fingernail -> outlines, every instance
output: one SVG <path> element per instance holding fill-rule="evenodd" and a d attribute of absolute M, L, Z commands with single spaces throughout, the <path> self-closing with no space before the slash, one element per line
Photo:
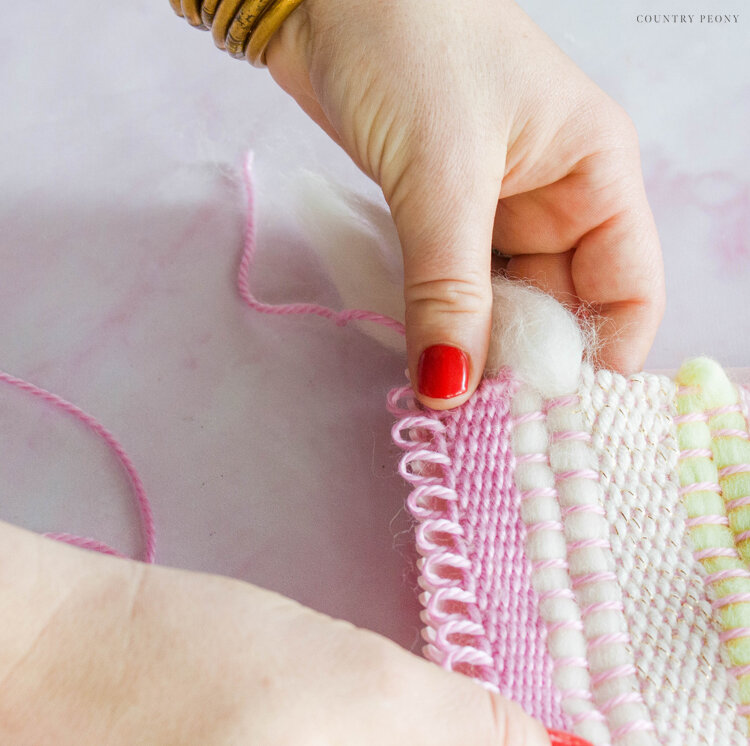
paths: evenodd
<path fill-rule="evenodd" d="M 589 742 L 579 737 L 572 734 L 560 731 L 548 729 L 547 731 L 551 741 L 551 746 L 593 746 Z"/>
<path fill-rule="evenodd" d="M 439 344 L 426 348 L 421 354 L 418 365 L 418 388 L 420 393 L 431 398 L 446 399 L 455 397 L 465 393 L 468 387 L 468 373 L 469 363 L 468 356 L 460 349 L 451 345 Z"/>

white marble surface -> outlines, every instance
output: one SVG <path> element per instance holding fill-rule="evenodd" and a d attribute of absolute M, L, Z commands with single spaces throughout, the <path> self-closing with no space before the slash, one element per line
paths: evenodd
<path fill-rule="evenodd" d="M 232 284 L 241 246 L 243 206 L 235 175 L 244 150 L 256 150 L 261 252 L 256 288 L 266 300 L 338 301 L 287 207 L 288 186 L 299 168 L 312 168 L 373 197 L 378 192 L 272 82 L 269 76 L 217 53 L 208 38 L 174 17 L 167 0 L 96 4 L 73 0 L 51 12 L 40 12 L 37 3 L 13 3 L 0 32 L 0 221 L 0 368 L 57 392 L 93 414 L 118 435 L 140 470 L 155 509 L 161 563 L 232 575 L 270 587 L 416 648 L 419 623 L 409 523 L 401 507 L 407 490 L 394 472 L 398 452 L 391 444 L 384 394 L 403 380 L 404 360 L 353 330 L 341 330 L 319 319 L 278 319 L 255 315 L 242 306 Z M 667 315 L 649 361 L 653 368 L 676 368 L 684 357 L 708 352 L 730 366 L 748 366 L 746 294 L 750 269 L 750 14 L 712 0 L 681 3 L 685 13 L 740 13 L 738 24 L 638 24 L 636 15 L 656 11 L 644 2 L 601 4 L 529 0 L 525 9 L 589 74 L 629 111 L 639 128 L 647 186 L 665 250 L 669 296 Z M 91 535 L 133 553 L 140 547 L 128 484 L 101 443 L 71 420 L 4 386 L 0 390 L 0 518 L 31 528 Z"/>

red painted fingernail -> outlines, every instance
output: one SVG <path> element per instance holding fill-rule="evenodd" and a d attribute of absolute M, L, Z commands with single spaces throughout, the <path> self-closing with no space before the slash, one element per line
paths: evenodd
<path fill-rule="evenodd" d="M 547 731 L 550 737 L 551 742 L 551 746 L 593 746 L 589 742 L 579 737 L 569 733 L 548 729 Z"/>
<path fill-rule="evenodd" d="M 420 393 L 430 398 L 448 399 L 465 393 L 468 387 L 468 373 L 469 363 L 468 356 L 460 349 L 450 345 L 441 344 L 428 347 L 421 354 L 418 366 L 418 388 Z"/>

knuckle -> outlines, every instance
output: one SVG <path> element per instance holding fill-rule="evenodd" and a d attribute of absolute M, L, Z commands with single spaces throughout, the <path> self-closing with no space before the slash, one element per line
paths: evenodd
<path fill-rule="evenodd" d="M 609 118 L 609 123 L 614 132 L 622 139 L 631 144 L 638 144 L 638 135 L 636 126 L 633 120 L 622 106 L 616 102 L 612 101 L 610 105 L 611 111 Z"/>
<path fill-rule="evenodd" d="M 408 284 L 405 291 L 407 307 L 407 315 L 469 315 L 485 315 L 491 310 L 492 300 L 489 278 L 481 282 L 476 278 L 459 279 L 453 278 L 443 278 L 426 280 Z"/>
<path fill-rule="evenodd" d="M 638 164 L 638 154 L 640 149 L 638 132 L 635 123 L 626 111 L 617 103 L 611 102 L 609 111 L 603 120 L 606 131 L 605 136 L 612 145 L 612 148 L 626 159 L 628 164 Z"/>
<path fill-rule="evenodd" d="M 639 149 L 638 135 L 635 123 L 623 107 L 604 93 L 599 92 L 588 104 L 581 107 L 575 115 L 577 123 L 586 139 L 590 150 L 602 154 L 620 154 L 632 163 L 632 154 Z"/>

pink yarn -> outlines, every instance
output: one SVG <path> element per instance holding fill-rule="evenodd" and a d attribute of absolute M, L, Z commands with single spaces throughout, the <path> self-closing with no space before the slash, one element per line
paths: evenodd
<path fill-rule="evenodd" d="M 131 482 L 139 509 L 144 543 L 143 561 L 150 563 L 155 561 L 155 531 L 151 507 L 141 480 L 131 460 L 117 439 L 101 424 L 96 419 L 73 404 L 54 394 L 29 382 L 0 371 L 0 380 L 47 402 L 77 419 L 104 441 L 123 466 Z M 106 545 L 93 539 L 80 537 L 65 533 L 47 533 L 47 537 L 80 547 L 120 557 L 125 556 Z"/>
<path fill-rule="evenodd" d="M 94 539 L 81 537 L 71 534 L 63 532 L 44 532 L 43 537 L 70 544 L 77 547 L 121 558 L 127 558 L 127 556 L 110 547 L 104 543 Z"/>
<path fill-rule="evenodd" d="M 519 703 L 527 712 L 552 728 L 565 729 L 571 725 L 562 710 L 560 694 L 552 682 L 553 663 L 546 646 L 546 632 L 538 611 L 539 597 L 531 586 L 530 567 L 525 552 L 526 529 L 520 514 L 521 500 L 513 480 L 514 459 L 511 447 L 512 420 L 509 406 L 517 384 L 508 378 L 483 382 L 473 397 L 459 408 L 445 412 L 418 409 L 413 391 L 407 387 L 391 391 L 388 408 L 400 418 L 393 429 L 393 441 L 405 451 L 398 471 L 413 487 L 406 504 L 417 522 L 416 545 L 422 557 L 420 584 L 424 588 L 425 656 L 446 668 L 463 672 Z"/>
<path fill-rule="evenodd" d="M 249 307 L 258 312 L 277 315 L 318 315 L 333 321 L 340 326 L 344 326 L 351 321 L 372 321 L 405 335 L 404 325 L 391 317 L 374 312 L 358 309 L 347 309 L 339 311 L 321 305 L 310 303 L 268 304 L 256 299 L 249 286 L 249 277 L 256 246 L 256 238 L 254 214 L 254 193 L 252 179 L 253 153 L 248 151 L 245 158 L 243 173 L 246 196 L 246 219 L 243 250 L 237 277 L 237 285 L 240 296 Z"/>
<path fill-rule="evenodd" d="M 282 315 L 295 314 L 315 314 L 329 319 L 342 327 L 351 321 L 371 321 L 392 329 L 403 335 L 405 331 L 403 324 L 385 315 L 358 309 L 334 310 L 317 304 L 299 303 L 273 305 L 264 303 L 256 299 L 249 287 L 249 277 L 255 252 L 254 193 L 252 183 L 252 152 L 246 154 L 243 172 L 247 203 L 244 245 L 237 277 L 237 285 L 240 296 L 249 307 L 262 313 Z M 155 531 L 151 507 L 141 480 L 130 458 L 114 436 L 94 418 L 64 399 L 29 382 L 0 371 L 0 380 L 47 402 L 76 418 L 103 440 L 120 461 L 131 482 L 139 509 L 144 543 L 143 560 L 152 564 L 155 559 Z M 66 533 L 46 533 L 47 537 L 80 547 L 120 557 L 125 556 L 109 546 L 94 539 L 81 537 Z"/>
<path fill-rule="evenodd" d="M 341 327 L 352 321 L 371 321 L 392 329 L 403 335 L 405 331 L 403 324 L 385 315 L 358 309 L 348 309 L 337 311 L 317 304 L 299 303 L 272 305 L 257 300 L 250 289 L 249 278 L 255 251 L 256 238 L 254 216 L 254 195 L 252 183 L 252 153 L 248 152 L 245 159 L 243 172 L 246 191 L 247 207 L 243 250 L 237 276 L 237 285 L 240 296 L 249 307 L 262 313 L 282 315 L 295 314 L 314 314 L 330 319 Z M 121 463 L 131 482 L 139 509 L 144 543 L 143 561 L 151 563 L 155 561 L 155 531 L 151 507 L 138 472 L 124 449 L 114 436 L 94 418 L 70 402 L 38 386 L 4 372 L 0 371 L 0 380 L 47 402 L 76 418 L 103 440 Z M 46 533 L 46 537 L 84 548 L 120 557 L 125 556 L 105 544 L 94 539 L 81 537 L 66 533 Z"/>

